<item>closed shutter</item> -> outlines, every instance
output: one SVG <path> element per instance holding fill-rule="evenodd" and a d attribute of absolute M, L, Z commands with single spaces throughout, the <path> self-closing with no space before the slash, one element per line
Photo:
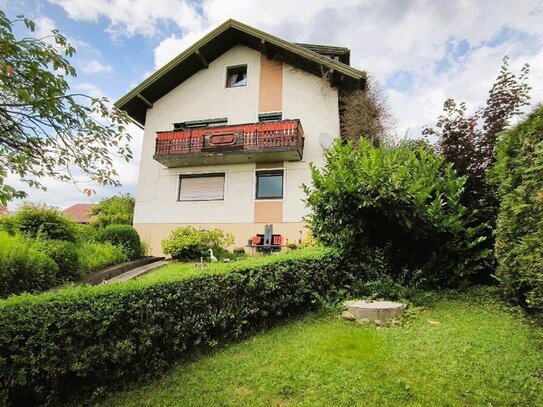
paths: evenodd
<path fill-rule="evenodd" d="M 212 174 L 214 175 L 196 176 L 180 176 L 180 182 L 179 201 L 196 201 L 219 200 L 224 200 L 224 188 L 225 178 L 224 174 Z"/>

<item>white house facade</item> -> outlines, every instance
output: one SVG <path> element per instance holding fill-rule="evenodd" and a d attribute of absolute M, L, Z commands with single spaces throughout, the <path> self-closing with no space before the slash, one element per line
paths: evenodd
<path fill-rule="evenodd" d="M 263 232 L 265 224 L 273 224 L 273 233 L 282 235 L 284 240 L 296 241 L 305 233 L 303 218 L 308 214 L 301 185 L 311 180 L 309 162 L 323 166 L 322 134 L 338 138 L 340 134 L 339 93 L 342 85 L 361 87 L 364 83 L 364 74 L 337 60 L 348 58 L 348 49 L 335 47 L 322 47 L 327 52 L 335 51 L 338 55 L 320 55 L 308 45 L 291 44 L 234 21 L 229 20 L 164 67 L 116 103 L 145 128 L 133 224 L 143 239 L 149 241 L 153 255 L 161 254 L 161 242 L 174 228 L 188 225 L 205 229 L 218 228 L 235 236 L 235 246 L 244 247 L 252 236 Z"/>

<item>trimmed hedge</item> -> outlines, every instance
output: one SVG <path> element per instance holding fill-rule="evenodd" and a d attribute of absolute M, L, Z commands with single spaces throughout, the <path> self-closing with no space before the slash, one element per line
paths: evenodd
<path fill-rule="evenodd" d="M 504 133 L 497 144 L 497 162 L 493 173 L 499 182 L 502 199 L 497 225 L 495 251 L 498 262 L 497 276 L 501 283 L 502 290 L 509 299 L 538 314 L 543 318 L 543 136 L 543 105 L 516 127 Z"/>
<path fill-rule="evenodd" d="M 312 248 L 283 255 L 210 267 L 203 273 L 187 279 L 176 279 L 156 284 L 146 284 L 138 281 L 94 287 L 73 288 L 53 294 L 13 297 L 0 303 L 0 399 L 9 404 L 61 403 L 103 394 L 106 388 L 125 385 L 130 382 L 152 377 L 172 365 L 178 356 L 196 345 L 209 346 L 239 337 L 285 315 L 316 306 L 326 297 L 351 284 L 353 279 L 338 266 L 339 256 L 333 252 Z"/>
<path fill-rule="evenodd" d="M 124 253 L 125 253 L 129 260 L 134 260 L 140 257 L 141 251 L 141 241 L 138 233 L 131 225 L 110 225 L 99 231 L 97 237 L 100 242 L 113 244 L 122 247 Z"/>

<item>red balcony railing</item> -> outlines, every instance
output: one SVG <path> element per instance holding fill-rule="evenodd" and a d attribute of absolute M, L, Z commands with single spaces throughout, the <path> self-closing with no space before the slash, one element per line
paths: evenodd
<path fill-rule="evenodd" d="M 298 160 L 302 158 L 303 146 L 303 130 L 299 120 L 287 120 L 277 122 L 259 123 L 225 126 L 162 132 L 157 132 L 155 158 L 161 162 L 172 156 L 197 155 L 214 152 L 223 154 L 228 152 L 237 153 L 256 153 L 260 152 L 294 150 L 299 152 Z"/>

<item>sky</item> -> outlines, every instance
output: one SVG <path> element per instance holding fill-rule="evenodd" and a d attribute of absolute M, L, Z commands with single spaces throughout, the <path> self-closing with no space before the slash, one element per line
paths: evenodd
<path fill-rule="evenodd" d="M 509 55 L 512 70 L 518 73 L 524 63 L 530 64 L 531 106 L 543 102 L 543 1 L 461 0 L 452 1 L 378 0 L 113 0 L 0 0 L 0 7 L 10 18 L 22 13 L 36 22 L 36 35 L 44 36 L 56 28 L 67 37 L 77 52 L 72 61 L 79 75 L 71 84 L 72 89 L 92 95 L 118 99 L 152 73 L 219 24 L 232 18 L 289 41 L 344 46 L 351 48 L 351 65 L 367 72 L 379 81 L 388 98 L 391 110 L 397 121 L 396 132 L 399 137 L 419 137 L 423 126 L 434 125 L 445 100 L 450 97 L 464 101 L 472 111 L 482 105 L 497 75 L 504 55 Z M 115 161 L 122 188 L 86 185 L 97 192 L 89 198 L 73 185 L 46 179 L 47 192 L 24 188 L 29 193 L 26 201 L 43 203 L 63 208 L 79 202 L 93 203 L 116 194 L 136 194 L 138 168 L 143 132 L 135 126 L 130 128 L 134 158 L 130 163 Z M 13 185 L 24 186 L 13 176 L 10 180 Z M 21 201 L 8 205 L 9 210 L 15 210 Z"/>

